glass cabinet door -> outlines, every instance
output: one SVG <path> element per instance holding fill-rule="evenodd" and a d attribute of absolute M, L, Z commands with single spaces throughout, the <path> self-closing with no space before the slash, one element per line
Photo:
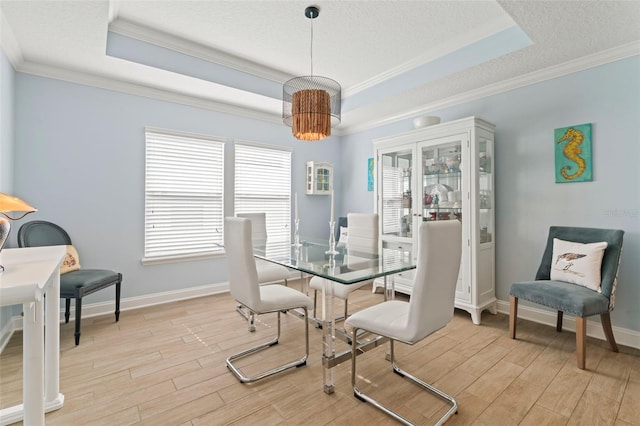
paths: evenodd
<path fill-rule="evenodd" d="M 382 217 L 382 227 L 381 232 L 383 236 L 387 235 L 410 238 L 413 234 L 412 223 L 413 210 L 412 193 L 412 149 L 382 153 L 379 160 L 379 173 L 381 185 L 381 206 L 380 213 Z"/>
<path fill-rule="evenodd" d="M 435 146 L 422 146 L 421 150 L 422 160 L 422 208 L 421 215 L 423 221 L 448 220 L 462 220 L 462 174 L 461 170 L 462 158 L 462 141 L 458 138 Z"/>
<path fill-rule="evenodd" d="M 492 171 L 493 159 L 492 145 L 490 141 L 480 139 L 478 146 L 478 188 L 479 192 L 478 197 L 478 217 L 480 233 L 479 240 L 480 244 L 488 243 L 492 242 L 494 230 L 492 209 L 493 181 Z"/>

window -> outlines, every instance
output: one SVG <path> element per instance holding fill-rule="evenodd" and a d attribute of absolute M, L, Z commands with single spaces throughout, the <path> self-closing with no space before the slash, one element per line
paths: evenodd
<path fill-rule="evenodd" d="M 209 254 L 222 250 L 223 236 L 224 140 L 220 138 L 170 131 L 146 128 L 145 133 L 146 142 L 145 197 L 145 260 L 158 260 L 168 258 L 186 257 Z"/>
<path fill-rule="evenodd" d="M 235 141 L 235 179 L 234 202 L 235 213 L 254 213 L 265 212 L 268 239 L 270 244 L 274 243 L 288 252 L 291 239 L 291 152 L 282 148 Z"/>

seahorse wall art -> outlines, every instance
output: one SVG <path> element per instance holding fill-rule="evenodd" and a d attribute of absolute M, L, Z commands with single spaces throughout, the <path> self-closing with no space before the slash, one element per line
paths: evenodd
<path fill-rule="evenodd" d="M 555 147 L 555 174 L 557 183 L 574 182 L 592 181 L 592 171 L 591 160 L 592 156 L 591 143 L 591 123 L 555 129 L 554 133 Z"/>

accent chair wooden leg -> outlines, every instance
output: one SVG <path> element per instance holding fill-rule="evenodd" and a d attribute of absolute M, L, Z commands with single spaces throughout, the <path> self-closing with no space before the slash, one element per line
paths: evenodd
<path fill-rule="evenodd" d="M 600 315 L 603 329 L 606 339 L 609 343 L 611 347 L 613 352 L 618 352 L 618 348 L 613 334 L 612 329 L 610 317 L 610 313 L 609 312 Z"/>
<path fill-rule="evenodd" d="M 578 368 L 583 370 L 585 369 L 586 347 L 586 317 L 576 317 L 576 340 L 577 360 L 577 364 Z"/>
<path fill-rule="evenodd" d="M 562 331 L 563 323 L 563 311 L 558 311 L 557 314 L 557 323 L 556 328 L 557 332 L 561 332 Z"/>
<path fill-rule="evenodd" d="M 510 338 L 515 340 L 516 334 L 517 311 L 518 303 L 518 298 L 514 296 L 510 296 L 510 309 L 509 326 Z"/>
<path fill-rule="evenodd" d="M 120 310 L 121 286 L 121 274 L 120 276 L 120 280 L 116 285 L 116 293 L 115 314 L 116 322 L 120 321 L 119 320 Z"/>
<path fill-rule="evenodd" d="M 76 301 L 75 306 L 76 304 L 75 321 L 75 331 L 74 335 L 75 339 L 75 346 L 79 345 L 80 337 L 81 316 L 82 298 L 80 297 L 76 297 Z"/>
<path fill-rule="evenodd" d="M 67 323 L 69 322 L 70 312 L 70 306 L 71 300 L 70 298 L 66 298 L 65 301 L 65 323 Z"/>

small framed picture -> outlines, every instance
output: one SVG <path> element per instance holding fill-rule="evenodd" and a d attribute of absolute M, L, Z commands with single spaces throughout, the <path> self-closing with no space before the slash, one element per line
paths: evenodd
<path fill-rule="evenodd" d="M 555 171 L 556 183 L 562 183 L 592 181 L 592 150 L 591 123 L 590 123 L 554 129 L 555 161 Z"/>

